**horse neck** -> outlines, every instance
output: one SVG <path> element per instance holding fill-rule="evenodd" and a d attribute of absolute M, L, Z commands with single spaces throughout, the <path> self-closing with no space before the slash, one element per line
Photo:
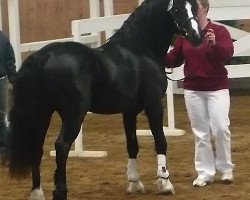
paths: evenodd
<path fill-rule="evenodd" d="M 157 58 L 162 59 L 163 59 L 171 43 L 174 33 L 174 31 L 170 28 L 162 28 L 160 33 L 152 32 L 152 28 L 148 27 L 151 30 L 144 29 L 142 32 L 139 28 L 138 31 L 129 32 L 129 27 L 127 30 L 118 32 L 112 37 L 110 39 L 107 43 L 107 45 L 112 45 L 116 44 L 122 46 L 135 52 L 138 54 L 144 54 L 151 55 Z"/>
<path fill-rule="evenodd" d="M 134 50 L 142 54 L 148 53 L 160 58 L 164 58 L 164 56 L 172 40 L 173 35 L 176 31 L 176 28 L 169 13 L 167 11 L 166 5 L 168 5 L 167 0 L 152 0 L 150 1 L 144 1 L 142 5 L 133 12 L 128 19 L 124 23 L 122 27 L 111 37 L 109 43 L 114 44 L 118 44 L 126 48 Z M 166 6 L 162 9 L 162 5 Z"/>

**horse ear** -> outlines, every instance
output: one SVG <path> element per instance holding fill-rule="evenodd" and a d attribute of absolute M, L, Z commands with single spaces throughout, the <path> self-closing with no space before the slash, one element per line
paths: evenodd
<path fill-rule="evenodd" d="M 171 10 L 171 9 L 173 6 L 173 0 L 170 0 L 169 3 L 167 10 L 167 11 Z"/>

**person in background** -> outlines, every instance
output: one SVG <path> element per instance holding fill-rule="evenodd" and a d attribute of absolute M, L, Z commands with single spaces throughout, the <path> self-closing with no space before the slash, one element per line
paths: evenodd
<path fill-rule="evenodd" d="M 3 162 L 8 158 L 9 149 L 8 138 L 7 116 L 8 84 L 8 80 L 11 84 L 14 82 L 16 73 L 15 57 L 13 49 L 8 37 L 1 31 L 0 32 L 0 161 Z"/>
<path fill-rule="evenodd" d="M 193 186 L 204 186 L 209 183 L 212 183 L 217 169 L 222 174 L 221 181 L 225 183 L 231 183 L 233 180 L 233 173 L 234 165 L 231 159 L 231 142 L 229 126 L 230 123 L 229 118 L 230 98 L 229 93 L 229 82 L 225 66 L 225 62 L 229 61 L 233 55 L 234 49 L 231 37 L 226 28 L 210 21 L 207 17 L 209 9 L 209 0 L 197 0 L 198 4 L 198 8 L 197 17 L 200 27 L 204 31 L 204 36 L 202 42 L 199 46 L 192 46 L 186 38 L 178 37 L 174 43 L 174 47 L 170 52 L 166 54 L 165 63 L 167 68 L 179 67 L 184 61 L 184 74 L 185 78 L 183 83 L 185 103 L 195 141 L 195 156 L 194 161 L 195 169 L 198 175 L 193 182 Z M 215 150 L 214 155 L 211 139 L 213 135 Z"/>

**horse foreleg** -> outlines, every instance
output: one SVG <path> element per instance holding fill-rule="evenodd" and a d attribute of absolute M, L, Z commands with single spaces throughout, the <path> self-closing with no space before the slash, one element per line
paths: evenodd
<path fill-rule="evenodd" d="M 128 185 L 127 191 L 130 193 L 139 192 L 137 191 L 144 193 L 144 186 L 140 180 L 139 177 L 137 164 L 137 160 L 135 159 L 130 158 L 127 165 L 127 176 L 129 183 L 129 187 Z"/>
<path fill-rule="evenodd" d="M 138 169 L 137 164 L 137 160 L 136 160 L 139 149 L 138 143 L 136 135 L 136 115 L 132 115 L 124 114 L 123 116 L 123 120 L 125 129 L 127 144 L 127 149 L 129 157 L 129 158 L 127 166 L 127 176 L 129 183 L 127 190 L 129 193 L 140 192 L 144 192 L 144 186 L 140 180 L 139 177 Z"/>
<path fill-rule="evenodd" d="M 156 105 L 155 103 L 155 105 L 147 109 L 146 112 L 148 117 L 149 123 L 155 142 L 155 150 L 156 148 L 158 166 L 157 173 L 158 180 L 156 181 L 158 192 L 164 194 L 175 194 L 174 188 L 169 179 L 169 173 L 167 169 L 166 162 L 166 156 L 167 144 L 166 139 L 164 135 L 163 128 L 163 109 L 161 104 Z"/>
<path fill-rule="evenodd" d="M 158 192 L 164 194 L 175 194 L 174 188 L 169 179 L 169 173 L 166 166 L 166 156 L 161 154 L 158 154 L 157 157 L 158 166 L 157 173 L 158 180 L 156 181 Z"/>

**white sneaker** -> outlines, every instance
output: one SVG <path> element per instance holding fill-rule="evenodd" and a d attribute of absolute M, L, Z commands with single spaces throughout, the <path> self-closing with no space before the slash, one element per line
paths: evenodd
<path fill-rule="evenodd" d="M 193 186 L 196 187 L 202 187 L 208 184 L 214 183 L 213 182 L 213 178 L 206 178 L 205 176 L 201 175 L 199 175 L 193 182 Z"/>
<path fill-rule="evenodd" d="M 228 184 L 232 183 L 233 179 L 234 179 L 233 174 L 232 172 L 226 172 L 222 174 L 221 179 L 224 184 Z"/>

